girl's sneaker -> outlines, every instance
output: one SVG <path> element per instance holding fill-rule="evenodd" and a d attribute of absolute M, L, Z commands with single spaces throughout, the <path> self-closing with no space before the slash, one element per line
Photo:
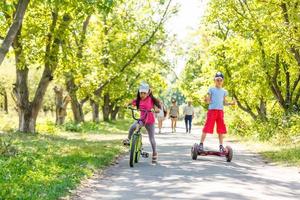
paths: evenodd
<path fill-rule="evenodd" d="M 127 138 L 123 140 L 123 144 L 126 146 L 129 146 L 130 144 L 130 140 Z"/>
<path fill-rule="evenodd" d="M 155 164 L 157 163 L 158 154 L 157 153 L 153 153 L 152 156 L 152 163 Z"/>

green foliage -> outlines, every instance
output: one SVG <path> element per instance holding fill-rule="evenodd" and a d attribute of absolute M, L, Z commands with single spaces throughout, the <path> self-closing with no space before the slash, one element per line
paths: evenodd
<path fill-rule="evenodd" d="M 164 77 L 168 72 L 168 63 L 164 58 L 166 46 L 164 45 L 168 38 L 163 25 L 157 28 L 159 22 L 157 17 L 162 15 L 166 6 L 164 1 L 152 0 L 140 2 L 135 0 L 126 1 L 98 0 L 80 0 L 76 1 L 68 0 L 40 1 L 32 0 L 27 10 L 21 27 L 18 43 L 20 47 L 11 49 L 16 53 L 18 49 L 21 55 L 16 67 L 20 69 L 29 69 L 28 81 L 29 95 L 28 101 L 32 101 L 36 95 L 41 94 L 38 99 L 43 98 L 43 110 L 54 110 L 54 102 L 53 85 L 49 84 L 47 92 L 36 90 L 44 84 L 48 85 L 41 77 L 45 69 L 49 73 L 50 79 L 54 78 L 55 84 L 66 85 L 73 99 L 75 95 L 78 101 L 88 97 L 103 106 L 102 94 L 109 93 L 111 103 L 116 107 L 122 106 L 135 96 L 137 85 L 143 80 L 148 81 L 152 86 L 154 91 L 158 92 L 158 87 L 166 88 L 166 81 Z M 16 0 L 0 2 L 0 36 L 5 35 L 13 19 L 13 15 L 16 9 Z M 101 94 L 94 94 L 95 90 L 105 84 Z M 41 131 L 54 132 L 43 125 L 39 127 Z M 80 131 L 80 127 L 69 125 L 71 130 Z M 1 82 L 1 88 L 8 89 L 7 84 L 3 88 Z M 163 20 L 163 24 L 169 16 L 169 11 L 167 17 Z M 70 81 L 74 82 L 71 88 Z M 8 57 L 11 61 L 14 57 Z M 153 34 L 154 30 L 158 30 Z M 145 43 L 150 38 L 149 42 Z"/>
<path fill-rule="evenodd" d="M 222 71 L 225 75 L 224 88 L 229 91 L 229 96 L 236 98 L 239 109 L 227 109 L 225 113 L 235 117 L 228 122 L 234 134 L 249 137 L 261 141 L 270 141 L 277 144 L 290 143 L 293 136 L 300 135 L 299 131 L 300 85 L 300 65 L 299 54 L 300 50 L 299 35 L 300 22 L 297 12 L 298 5 L 297 1 L 275 1 L 269 2 L 254 0 L 246 1 L 224 0 L 211 0 L 208 5 L 207 14 L 197 32 L 200 37 L 197 43 L 191 48 L 188 61 L 179 82 L 179 87 L 185 96 L 204 106 L 203 98 L 207 93 L 208 88 L 214 85 L 213 76 L 218 71 Z"/>
<path fill-rule="evenodd" d="M 116 121 L 106 122 L 103 121 L 98 123 L 90 122 L 85 122 L 77 124 L 72 122 L 69 122 L 63 125 L 62 127 L 65 131 L 74 132 L 86 133 L 105 134 L 114 134 L 127 133 L 130 126 L 132 122 L 128 120 L 120 120 Z"/>
<path fill-rule="evenodd" d="M 300 134 L 299 130 L 300 123 L 300 119 L 299 115 L 293 115 L 288 118 L 282 120 L 282 117 L 276 116 L 270 117 L 268 122 L 257 121 L 253 121 L 249 116 L 237 114 L 233 115 L 231 113 L 227 121 L 229 124 L 230 135 L 238 136 L 240 141 L 246 142 L 247 146 L 253 150 L 262 154 L 266 158 L 273 162 L 276 162 L 282 164 L 296 165 L 299 166 L 300 162 L 300 157 L 299 138 Z"/>
<path fill-rule="evenodd" d="M 175 86 L 175 87 L 168 88 L 168 90 L 161 90 L 159 94 L 160 94 L 160 97 L 163 101 L 166 106 L 170 106 L 172 105 L 171 101 L 173 100 L 171 99 L 175 99 L 177 103 L 177 105 L 182 105 L 186 103 L 186 99 L 185 98 L 179 89 Z"/>
<path fill-rule="evenodd" d="M 294 138 L 300 135 L 299 129 L 300 119 L 299 115 L 293 115 L 289 117 L 289 119 L 282 120 L 282 117 L 274 116 L 269 118 L 268 122 L 258 120 L 254 121 L 248 117 L 237 114 L 234 116 L 230 116 L 229 123 L 230 131 L 233 135 L 242 136 L 255 141 L 270 142 L 277 145 L 290 144 L 294 143 Z"/>
<path fill-rule="evenodd" d="M 58 135 L 27 135 L 15 133 L 11 135 L 14 141 L 14 145 L 19 149 L 19 153 L 13 157 L 7 157 L 0 154 L 0 199 L 57 199 L 67 194 L 68 190 L 74 189 L 79 184 L 81 179 L 87 176 L 91 176 L 94 171 L 110 164 L 118 154 L 124 150 L 119 141 L 86 141 L 82 139 L 68 139 Z M 1 140 L 6 140 L 7 135 L 0 135 Z"/>
<path fill-rule="evenodd" d="M 38 123 L 36 127 L 38 133 L 47 133 L 54 134 L 58 132 L 58 128 L 56 127 L 55 123 L 49 120 L 48 120 L 44 123 Z"/>
<path fill-rule="evenodd" d="M 83 130 L 81 126 L 81 123 L 67 122 L 69 123 L 66 123 L 65 122 L 64 127 L 66 131 L 75 132 L 82 132 Z"/>

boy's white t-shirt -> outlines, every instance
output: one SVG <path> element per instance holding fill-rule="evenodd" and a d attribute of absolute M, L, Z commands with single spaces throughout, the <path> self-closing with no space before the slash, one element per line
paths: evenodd
<path fill-rule="evenodd" d="M 194 111 L 194 110 L 193 106 L 188 106 L 188 105 L 184 107 L 184 109 L 183 114 L 186 115 L 193 115 Z"/>

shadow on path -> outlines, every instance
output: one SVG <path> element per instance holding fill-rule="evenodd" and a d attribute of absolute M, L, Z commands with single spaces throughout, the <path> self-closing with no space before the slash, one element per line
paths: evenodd
<path fill-rule="evenodd" d="M 293 169 L 267 165 L 260 159 L 260 157 L 241 148 L 237 145 L 231 144 L 234 150 L 234 155 L 233 162 L 227 163 L 223 157 L 204 156 L 200 157 L 195 161 L 191 160 L 190 150 L 193 143 L 197 142 L 198 134 L 188 134 L 179 133 L 175 134 L 161 134 L 156 136 L 158 145 L 159 161 L 158 165 L 152 165 L 149 159 L 143 159 L 133 168 L 129 168 L 128 161 L 128 155 L 120 160 L 119 164 L 108 169 L 101 178 L 90 180 L 87 186 L 78 191 L 74 199 L 182 199 L 228 199 L 239 200 L 262 199 L 299 199 L 300 193 L 300 175 Z M 217 141 L 214 137 L 209 137 L 206 143 L 207 147 L 212 148 L 218 148 Z M 145 149 L 149 151 L 149 144 L 145 136 Z M 201 132 L 198 128 L 193 132 Z"/>

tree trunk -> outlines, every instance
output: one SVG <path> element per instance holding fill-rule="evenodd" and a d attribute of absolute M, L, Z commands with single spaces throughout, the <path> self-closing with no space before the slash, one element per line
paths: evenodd
<path fill-rule="evenodd" d="M 16 11 L 13 22 L 9 29 L 5 38 L 0 48 L 0 67 L 8 51 L 14 40 L 17 35 L 22 23 L 25 12 L 30 1 L 31 0 L 19 0 L 18 2 Z"/>
<path fill-rule="evenodd" d="M 92 108 L 92 112 L 93 122 L 99 123 L 97 122 L 101 121 L 99 119 L 99 104 L 93 100 L 90 100 L 90 103 Z"/>
<path fill-rule="evenodd" d="M 62 125 L 64 123 L 67 112 L 66 113 L 67 106 L 70 101 L 70 97 L 68 96 L 63 97 L 63 90 L 62 88 L 54 87 L 55 96 L 56 108 L 56 125 Z"/>
<path fill-rule="evenodd" d="M 114 107 L 111 111 L 111 120 L 116 120 L 118 112 L 119 112 L 120 108 L 119 106 L 114 106 Z"/>
<path fill-rule="evenodd" d="M 2 101 L 0 106 L 3 111 L 5 111 L 6 114 L 8 114 L 8 102 L 6 89 L 4 87 L 0 90 L 2 90 L 0 93 L 1 96 L 2 94 L 3 98 L 3 103 Z"/>
<path fill-rule="evenodd" d="M 71 105 L 73 114 L 73 118 L 75 122 L 75 123 L 79 123 L 84 122 L 84 116 L 82 108 L 82 103 L 81 105 L 77 98 L 77 93 L 76 95 L 77 88 L 74 81 L 74 77 L 72 75 L 69 77 L 67 77 L 66 87 L 71 99 Z"/>
<path fill-rule="evenodd" d="M 35 130 L 36 124 L 36 117 L 38 116 L 33 116 L 32 114 L 31 107 L 23 109 L 21 109 L 19 111 L 19 131 L 26 133 L 34 133 L 37 131 Z"/>
<path fill-rule="evenodd" d="M 257 106 L 257 112 L 259 117 L 262 121 L 266 121 L 268 120 L 267 116 L 266 101 L 265 101 L 262 99 L 260 99 L 260 104 L 258 108 Z"/>
<path fill-rule="evenodd" d="M 7 93 L 5 89 L 4 90 L 4 110 L 6 113 L 7 115 L 8 113 L 8 102 Z"/>
<path fill-rule="evenodd" d="M 20 70 L 17 69 L 17 78 L 16 85 L 14 89 L 17 100 L 18 106 L 17 104 L 18 109 L 19 121 L 19 126 L 18 130 L 22 132 L 29 133 L 29 132 L 33 133 L 35 132 L 35 128 L 37 115 L 38 112 L 36 110 L 37 108 L 32 106 L 32 103 L 28 100 L 29 95 L 27 82 L 28 74 L 28 69 L 26 66 L 24 69 Z M 22 54 L 18 55 L 18 50 L 15 50 L 17 63 L 20 64 L 20 60 L 19 60 Z"/>
<path fill-rule="evenodd" d="M 36 117 L 33 116 L 31 103 L 29 101 L 28 76 L 29 69 L 28 69 L 23 51 L 23 47 L 20 39 L 21 35 L 21 26 L 16 37 L 13 43 L 14 51 L 15 55 L 16 69 L 16 82 L 13 89 L 14 94 L 16 98 L 17 108 L 18 113 L 19 117 L 19 126 L 18 130 L 22 132 L 35 132 L 35 129 Z"/>
<path fill-rule="evenodd" d="M 105 93 L 104 98 L 104 103 L 102 108 L 103 114 L 103 120 L 105 121 L 109 121 L 110 109 L 110 97 L 109 93 Z"/>
<path fill-rule="evenodd" d="M 80 104 L 75 96 L 75 99 L 73 95 L 73 99 L 71 96 L 71 108 L 72 106 L 73 115 L 75 123 L 85 122 L 84 121 L 84 116 L 81 104 Z"/>
<path fill-rule="evenodd" d="M 56 87 L 54 87 L 55 97 L 56 113 L 56 119 L 55 124 L 58 125 L 64 124 L 63 123 L 64 119 L 64 115 L 62 115 L 61 109 L 63 102 L 63 90 L 62 88 L 60 89 Z"/>
<path fill-rule="evenodd" d="M 118 114 L 118 119 L 125 119 L 125 113 L 124 109 L 121 109 L 120 107 Z"/>

